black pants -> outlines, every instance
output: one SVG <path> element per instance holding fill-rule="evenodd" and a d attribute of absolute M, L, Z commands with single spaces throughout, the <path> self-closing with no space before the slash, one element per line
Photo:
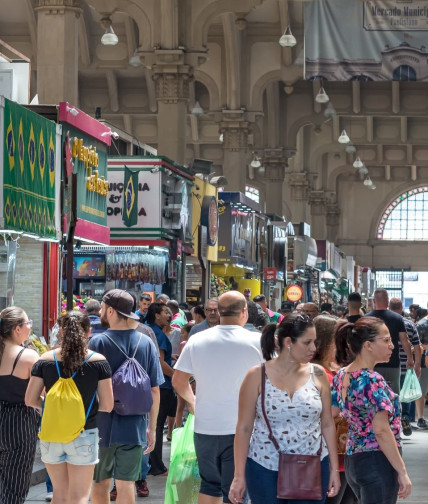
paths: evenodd
<path fill-rule="evenodd" d="M 35 455 L 38 427 L 40 417 L 34 408 L 29 408 L 22 404 L 13 404 L 0 402 L 0 504 L 23 504 L 25 500 L 29 490 Z"/>
<path fill-rule="evenodd" d="M 177 401 L 175 393 L 172 389 L 166 389 L 160 388 L 160 402 L 159 411 L 156 428 L 156 441 L 154 450 L 150 455 L 150 463 L 151 467 L 150 472 L 153 475 L 157 475 L 166 471 L 167 469 L 162 460 L 163 436 L 163 429 L 167 416 L 175 417 L 177 405 Z"/>

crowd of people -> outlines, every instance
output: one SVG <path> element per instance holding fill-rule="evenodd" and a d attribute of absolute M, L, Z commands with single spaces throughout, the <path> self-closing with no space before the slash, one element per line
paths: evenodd
<path fill-rule="evenodd" d="M 135 496 L 149 497 L 147 474 L 159 477 L 168 475 L 168 464 L 163 459 L 164 430 L 167 442 L 171 440 L 174 427 L 182 426 L 186 411 L 195 415 L 194 438 L 201 482 L 198 504 L 240 503 L 267 504 L 327 503 L 332 504 L 391 504 L 410 495 L 411 485 L 401 454 L 400 434 L 412 435 L 411 421 L 415 421 L 418 429 L 428 429 L 423 413 L 428 385 L 428 367 L 424 364 L 428 338 L 428 316 L 416 305 L 405 315 L 401 300 L 378 288 L 373 295 L 373 309 L 365 314 L 360 293 L 349 293 L 346 306 L 318 305 L 311 302 L 296 304 L 284 301 L 279 312 L 271 310 L 264 295 L 257 295 L 252 301 L 232 290 L 191 309 L 161 293 L 155 300 L 143 292 L 138 299 L 120 288 L 105 292 L 101 302 L 89 299 L 83 312 L 70 310 L 58 319 L 58 344 L 41 356 L 24 346 L 33 325 L 24 310 L 15 306 L 0 311 L 0 504 L 23 504 L 28 493 L 38 436 L 48 475 L 48 498 L 55 504 L 84 504 L 91 498 L 94 504 L 107 504 L 111 499 L 121 504 L 135 502 Z M 321 470 L 321 499 L 295 500 L 277 495 L 280 453 L 318 456 Z M 399 403 L 398 397 L 407 369 L 415 369 L 424 395 L 413 404 Z"/>

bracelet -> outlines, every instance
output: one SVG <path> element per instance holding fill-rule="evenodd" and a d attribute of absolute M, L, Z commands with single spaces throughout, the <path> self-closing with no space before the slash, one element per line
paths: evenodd
<path fill-rule="evenodd" d="M 340 470 L 338 469 L 333 470 L 336 472 L 340 472 Z"/>

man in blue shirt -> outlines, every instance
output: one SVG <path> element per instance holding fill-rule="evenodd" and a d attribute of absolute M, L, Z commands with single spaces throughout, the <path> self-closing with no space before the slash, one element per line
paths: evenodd
<path fill-rule="evenodd" d="M 160 402 L 159 411 L 156 428 L 156 442 L 155 447 L 150 457 L 150 463 L 151 467 L 150 474 L 154 476 L 162 475 L 166 475 L 168 470 L 162 459 L 163 435 L 163 429 L 167 416 L 175 417 L 177 405 L 176 397 L 173 389 L 171 381 L 174 371 L 172 367 L 172 346 L 170 341 L 162 329 L 169 323 L 171 316 L 169 309 L 165 304 L 156 302 L 151 304 L 148 310 L 146 318 L 147 323 L 153 330 L 157 339 L 159 350 L 159 358 L 165 381 L 160 387 Z"/>
<path fill-rule="evenodd" d="M 95 467 L 92 504 L 103 504 L 109 501 L 109 493 L 113 472 L 115 477 L 118 497 L 121 502 L 135 503 L 134 482 L 140 479 L 142 447 L 146 447 L 144 453 L 152 452 L 155 444 L 155 428 L 159 405 L 159 387 L 163 382 L 163 376 L 155 346 L 149 338 L 141 338 L 141 334 L 133 328 L 139 319 L 132 311 L 135 302 L 130 294 L 120 289 L 112 289 L 104 295 L 101 305 L 101 322 L 104 327 L 110 327 L 105 333 L 92 336 L 89 347 L 105 356 L 114 374 L 126 358 L 107 337 L 106 334 L 116 342 L 126 355 L 132 356 L 138 344 L 135 358 L 147 373 L 150 378 L 153 398 L 153 405 L 148 415 L 148 426 L 146 415 L 133 415 L 127 416 L 119 415 L 114 411 L 110 413 L 99 413 L 97 418 L 100 440 L 99 464 Z"/>
<path fill-rule="evenodd" d="M 141 293 L 140 298 L 138 303 L 139 305 L 139 309 L 134 313 L 139 316 L 140 320 L 140 322 L 144 324 L 145 322 L 146 317 L 148 309 L 152 301 L 152 299 L 149 294 L 143 293 Z"/>
<path fill-rule="evenodd" d="M 101 306 L 98 300 L 94 299 L 89 299 L 86 303 L 84 307 L 87 314 L 90 320 L 91 330 L 90 337 L 105 331 L 101 324 L 100 315 Z"/>

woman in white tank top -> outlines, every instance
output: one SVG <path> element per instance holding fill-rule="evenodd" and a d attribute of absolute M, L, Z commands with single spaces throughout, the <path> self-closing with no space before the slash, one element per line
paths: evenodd
<path fill-rule="evenodd" d="M 331 413 L 331 398 L 329 381 L 323 368 L 310 362 L 315 352 L 315 329 L 310 318 L 299 314 L 292 314 L 278 325 L 270 324 L 264 328 L 261 339 L 262 354 L 266 360 L 265 371 L 265 411 L 275 437 L 282 452 L 313 455 L 318 452 L 321 444 L 321 457 L 323 499 L 312 501 L 297 501 L 280 499 L 276 497 L 279 454 L 268 437 L 269 433 L 261 408 L 261 370 L 259 366 L 251 369 L 244 380 L 240 390 L 239 413 L 235 439 L 235 474 L 229 496 L 232 503 L 243 502 L 246 488 L 253 504 L 324 503 L 326 496 L 335 496 L 340 487 L 335 428 Z"/>

